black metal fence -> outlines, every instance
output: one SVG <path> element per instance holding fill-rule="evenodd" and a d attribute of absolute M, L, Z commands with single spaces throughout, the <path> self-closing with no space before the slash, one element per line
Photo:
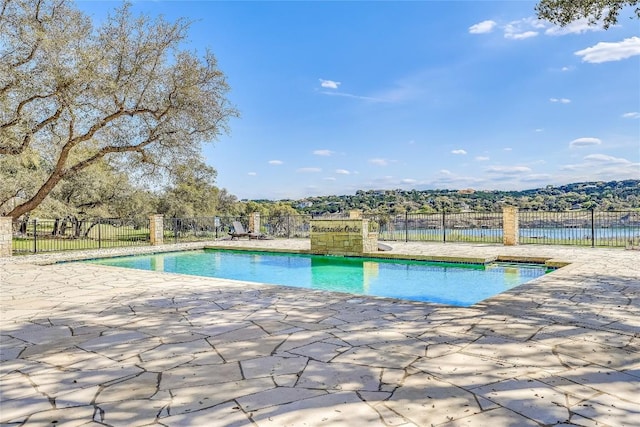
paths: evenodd
<path fill-rule="evenodd" d="M 640 211 L 584 211 L 547 212 L 541 211 L 519 211 L 520 244 L 552 244 L 593 246 L 610 246 L 615 247 L 637 245 L 640 240 Z"/>
<path fill-rule="evenodd" d="M 620 247 L 640 245 L 640 211 L 569 211 L 563 212 L 519 211 L 519 240 L 521 244 L 574 245 L 599 247 L 603 246 Z M 148 245 L 150 241 L 149 220 L 121 219 L 106 219 L 78 220 L 74 218 L 52 220 L 14 221 L 13 245 L 14 253 L 33 253 L 139 245 Z M 394 215 L 364 215 L 370 222 L 370 230 L 379 232 L 379 239 L 384 241 L 502 243 L 503 235 L 503 212 L 466 212 L 461 213 L 406 214 Z M 164 243 L 176 243 L 228 239 L 233 228 L 233 221 L 239 221 L 249 231 L 249 217 L 236 217 L 170 218 L 164 218 Z M 259 230 L 251 230 L 272 238 L 308 238 L 310 234 L 310 223 L 313 218 L 328 218 L 309 215 L 282 215 L 261 217 Z M 345 218 L 347 215 L 332 215 L 331 218 Z"/>
<path fill-rule="evenodd" d="M 589 211 L 556 212 L 538 211 L 520 211 L 518 215 L 520 244 L 574 245 L 598 247 L 609 246 L 614 247 L 637 246 L 640 241 L 640 211 Z M 459 213 L 409 214 L 391 216 L 387 215 L 366 216 L 379 225 L 379 239 L 394 241 L 430 241 L 453 242 L 503 243 L 503 216 L 502 212 L 486 213 Z"/>
<path fill-rule="evenodd" d="M 164 218 L 164 243 L 177 243 L 214 240 L 224 237 L 228 237 L 230 231 L 234 220 L 241 220 L 241 218 L 223 217 L 204 217 L 200 218 Z"/>
<path fill-rule="evenodd" d="M 261 218 L 261 228 L 260 232 L 268 236 L 271 236 L 275 238 L 308 238 L 310 235 L 310 222 L 313 217 L 310 215 L 287 215 L 285 216 L 272 216 Z"/>
<path fill-rule="evenodd" d="M 69 250 L 82 250 L 141 245 L 149 244 L 149 220 L 121 219 L 111 219 L 105 218 L 86 220 L 80 220 L 73 218 L 50 220 L 37 219 L 17 221 L 13 221 L 13 252 L 17 254 L 28 253 L 55 252 Z"/>
<path fill-rule="evenodd" d="M 364 216 L 378 226 L 379 240 L 396 241 L 469 242 L 502 243 L 502 213 L 444 213 L 422 214 L 378 215 Z"/>
<path fill-rule="evenodd" d="M 311 215 L 287 215 L 285 216 L 269 216 L 260 218 L 260 230 L 253 230 L 249 225 L 249 218 L 245 216 L 229 216 L 194 218 L 164 218 L 164 243 L 174 243 L 213 240 L 230 238 L 230 233 L 234 231 L 233 222 L 238 221 L 246 231 L 257 233 L 273 238 L 309 238 Z"/>

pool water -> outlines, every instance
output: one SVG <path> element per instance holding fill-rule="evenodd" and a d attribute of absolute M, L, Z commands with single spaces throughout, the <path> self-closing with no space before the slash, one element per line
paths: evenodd
<path fill-rule="evenodd" d="M 425 301 L 460 306 L 469 306 L 545 274 L 547 270 L 542 265 L 476 264 L 460 264 L 390 259 L 322 256 L 300 254 L 219 250 L 200 250 L 91 260 L 87 262 L 105 265 L 263 283 L 321 290 L 343 292 L 360 295 L 370 295 L 416 301 Z"/>

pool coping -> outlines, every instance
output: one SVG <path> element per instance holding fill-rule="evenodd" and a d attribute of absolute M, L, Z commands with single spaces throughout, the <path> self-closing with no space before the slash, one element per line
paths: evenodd
<path fill-rule="evenodd" d="M 395 259 L 402 260 L 423 261 L 451 263 L 478 264 L 485 265 L 496 262 L 526 263 L 544 265 L 545 267 L 557 269 L 572 264 L 568 261 L 557 260 L 550 257 L 517 256 L 509 255 L 502 255 L 483 257 L 466 257 L 452 256 L 430 255 L 414 255 L 408 254 L 390 253 L 386 251 L 380 251 L 378 252 L 366 252 L 361 255 L 349 255 L 344 257 L 360 258 Z M 310 250 L 293 250 L 266 248 L 259 250 L 263 252 L 288 253 L 294 253 L 325 256 L 325 254 L 317 253 Z M 215 245 L 206 245 L 203 249 L 230 250 L 229 246 Z M 244 251 L 257 251 L 255 247 L 234 246 L 231 250 Z"/>
<path fill-rule="evenodd" d="M 226 239 L 223 244 L 216 242 L 196 242 L 177 244 L 170 244 L 154 246 L 136 246 L 115 248 L 72 251 L 50 252 L 39 254 L 32 254 L 18 255 L 6 258 L 0 258 L 0 265 L 8 263 L 26 263 L 38 265 L 48 265 L 57 263 L 136 255 L 166 253 L 205 249 L 272 252 L 277 253 L 293 253 L 315 255 L 321 256 L 326 254 L 315 253 L 309 249 L 284 248 L 252 246 L 243 246 L 241 242 L 231 245 Z M 366 252 L 361 255 L 349 255 L 349 257 L 359 257 L 438 262 L 477 264 L 488 264 L 494 262 L 504 262 L 542 264 L 549 268 L 558 269 L 569 265 L 573 262 L 552 257 L 534 256 L 525 256 L 509 254 L 499 254 L 481 257 L 434 255 L 428 255 L 401 253 L 395 253 L 391 251 L 380 251 L 378 252 Z M 331 256 L 344 256 L 342 255 L 327 255 Z"/>

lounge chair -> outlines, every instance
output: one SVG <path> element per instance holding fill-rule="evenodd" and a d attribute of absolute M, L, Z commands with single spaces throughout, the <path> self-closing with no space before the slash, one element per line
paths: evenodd
<path fill-rule="evenodd" d="M 235 238 L 246 237 L 250 236 L 249 235 L 249 234 L 244 228 L 241 222 L 237 221 L 233 221 L 232 226 L 233 230 L 228 234 L 230 235 L 232 240 Z"/>
<path fill-rule="evenodd" d="M 247 232 L 244 228 L 241 222 L 237 221 L 232 221 L 233 231 L 229 233 L 231 239 L 243 237 L 247 237 L 251 240 L 252 239 L 265 239 L 268 237 L 260 233 Z"/>

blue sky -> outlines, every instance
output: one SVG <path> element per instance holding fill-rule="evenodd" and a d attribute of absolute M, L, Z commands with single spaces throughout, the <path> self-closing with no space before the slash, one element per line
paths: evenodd
<path fill-rule="evenodd" d="M 193 20 L 187 49 L 201 51 L 212 49 L 231 87 L 229 99 L 240 111 L 241 117 L 230 121 L 231 133 L 203 147 L 205 158 L 218 172 L 217 184 L 242 199 L 295 199 L 317 195 L 343 195 L 371 189 L 451 189 L 514 190 L 584 181 L 640 179 L 640 22 L 627 9 L 617 25 L 606 31 L 578 22 L 564 29 L 536 20 L 532 1 L 409 1 L 405 2 L 323 1 L 137 1 L 133 11 L 164 15 L 170 21 L 182 16 Z M 119 2 L 80 2 L 79 7 L 98 19 Z"/>

